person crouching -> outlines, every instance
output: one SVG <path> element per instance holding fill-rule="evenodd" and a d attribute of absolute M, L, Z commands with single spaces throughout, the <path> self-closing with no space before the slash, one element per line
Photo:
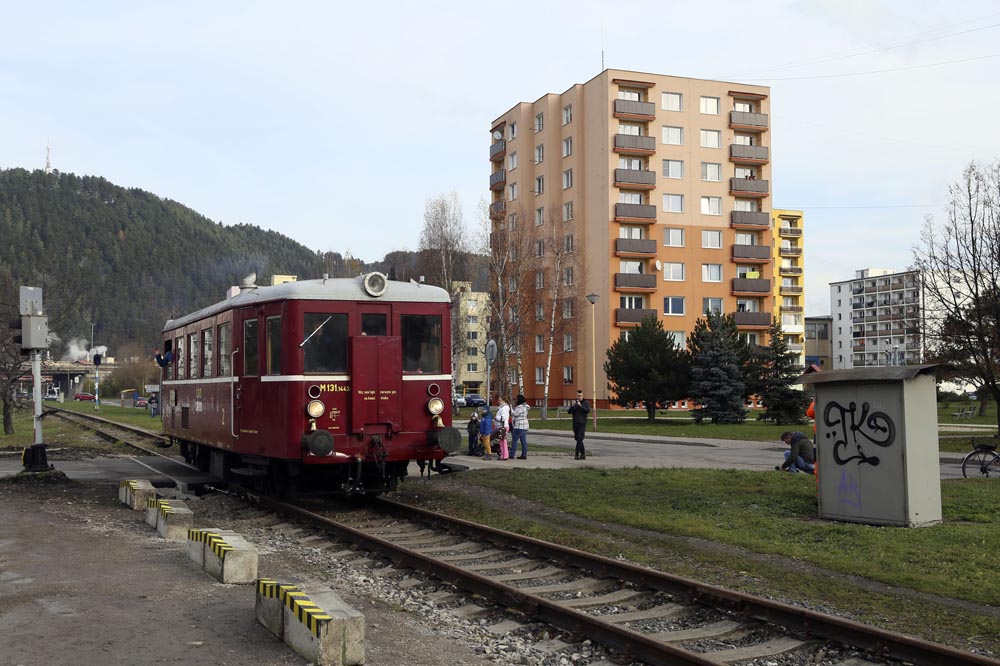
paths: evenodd
<path fill-rule="evenodd" d="M 813 442 L 800 432 L 784 432 L 781 436 L 781 441 L 790 446 L 789 450 L 784 452 L 785 459 L 781 466 L 775 466 L 776 470 L 793 472 L 802 471 L 810 474 L 814 473 L 815 457 Z"/>

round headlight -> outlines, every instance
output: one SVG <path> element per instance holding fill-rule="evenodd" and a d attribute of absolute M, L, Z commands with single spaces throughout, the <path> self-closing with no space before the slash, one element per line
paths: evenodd
<path fill-rule="evenodd" d="M 367 294 L 373 297 L 379 297 L 385 293 L 387 286 L 387 279 L 385 275 L 377 272 L 373 272 L 366 275 L 363 280 L 363 285 Z"/>
<path fill-rule="evenodd" d="M 436 415 L 441 414 L 444 410 L 445 405 L 443 400 L 438 397 L 434 397 L 428 401 L 428 408 L 431 414 Z"/>
<path fill-rule="evenodd" d="M 320 418 L 325 412 L 325 406 L 323 402 L 319 400 L 313 400 L 308 403 L 306 410 L 308 415 L 312 418 Z"/>

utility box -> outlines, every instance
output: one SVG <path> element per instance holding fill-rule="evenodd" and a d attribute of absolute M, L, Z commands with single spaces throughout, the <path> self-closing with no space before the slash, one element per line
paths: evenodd
<path fill-rule="evenodd" d="M 879 525 L 924 526 L 939 523 L 942 519 L 936 395 L 933 364 L 861 368 L 810 373 L 799 378 L 798 383 L 814 385 L 816 394 L 815 414 L 820 518 Z"/>

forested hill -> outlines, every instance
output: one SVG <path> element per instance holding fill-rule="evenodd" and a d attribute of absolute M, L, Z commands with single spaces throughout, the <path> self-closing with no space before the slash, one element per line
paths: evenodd
<path fill-rule="evenodd" d="M 51 329 L 66 343 L 72 338 L 90 339 L 92 321 L 97 325 L 96 343 L 116 350 L 130 342 L 151 348 L 158 343 L 160 330 L 167 319 L 223 299 L 226 289 L 251 272 L 257 272 L 261 285 L 274 274 L 295 274 L 307 279 L 317 277 L 324 271 L 322 256 L 281 234 L 245 224 L 228 226 L 212 221 L 182 205 L 141 190 L 118 187 L 103 178 L 13 169 L 0 171 L 0 283 L 6 293 L 0 294 L 0 305 L 17 305 L 16 285 L 42 286 Z"/>

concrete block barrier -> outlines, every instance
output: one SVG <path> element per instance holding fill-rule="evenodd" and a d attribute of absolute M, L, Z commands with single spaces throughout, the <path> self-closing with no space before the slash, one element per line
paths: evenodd
<path fill-rule="evenodd" d="M 235 534 L 231 531 L 217 528 L 208 527 L 206 528 L 190 528 L 187 532 L 187 551 L 188 557 L 200 567 L 203 568 L 205 563 L 205 558 L 206 542 L 209 537 L 230 534 Z"/>
<path fill-rule="evenodd" d="M 157 515 L 156 529 L 163 538 L 174 540 L 184 540 L 187 536 L 187 530 L 193 526 L 194 513 L 180 500 L 160 500 Z"/>
<path fill-rule="evenodd" d="M 258 620 L 300 655 L 318 666 L 354 666 L 364 664 L 365 656 L 364 644 L 365 628 L 364 615 L 349 606 L 335 593 L 325 587 L 284 584 L 271 579 L 258 580 L 256 608 Z M 280 631 L 275 631 L 278 621 L 275 613 L 281 610 Z"/>
<path fill-rule="evenodd" d="M 168 501 L 154 498 L 148 498 L 146 504 L 146 511 L 145 520 L 146 524 L 155 529 L 156 529 L 158 521 L 158 516 L 161 503 Z"/>
<path fill-rule="evenodd" d="M 128 505 L 132 510 L 137 511 L 145 510 L 149 499 L 156 499 L 156 490 L 148 480 L 131 480 L 125 479 L 120 482 L 119 487 L 119 500 L 124 504 Z"/>
<path fill-rule="evenodd" d="M 204 571 L 223 583 L 232 584 L 251 584 L 257 579 L 258 563 L 258 552 L 255 546 L 247 541 L 237 534 L 231 533 L 213 534 L 206 536 L 204 555 Z"/>

